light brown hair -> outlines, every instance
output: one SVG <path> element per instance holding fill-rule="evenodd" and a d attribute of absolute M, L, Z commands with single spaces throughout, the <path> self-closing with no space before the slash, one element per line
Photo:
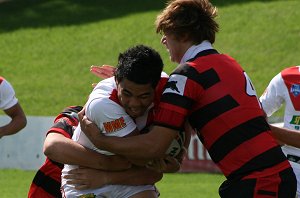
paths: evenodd
<path fill-rule="evenodd" d="M 157 33 L 170 34 L 174 35 L 178 39 L 182 38 L 185 36 L 196 44 L 198 44 L 205 40 L 207 40 L 214 44 L 215 39 L 215 35 L 219 28 L 219 24 L 214 20 L 217 15 L 217 8 L 212 5 L 208 0 L 172 0 L 168 2 L 166 7 L 157 17 L 155 24 Z"/>

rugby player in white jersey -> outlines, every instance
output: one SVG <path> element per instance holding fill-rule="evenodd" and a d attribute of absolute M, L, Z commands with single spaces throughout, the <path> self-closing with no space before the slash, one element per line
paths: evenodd
<path fill-rule="evenodd" d="M 300 99 L 299 101 L 300 93 L 300 66 L 295 66 L 286 68 L 276 75 L 270 82 L 268 86 L 263 94 L 260 98 L 261 103 L 265 113 L 269 118 L 274 112 L 278 111 L 285 103 L 284 122 L 283 127 L 288 129 L 295 130 L 300 130 Z M 297 196 L 300 197 L 300 149 L 293 146 L 283 144 L 281 148 L 287 157 L 292 167 L 297 179 Z M 287 132 L 285 135 L 289 136 Z"/>
<path fill-rule="evenodd" d="M 119 56 L 119 60 L 115 74 L 115 77 L 109 78 L 100 82 L 94 89 L 90 95 L 88 101 L 85 106 L 85 112 L 88 117 L 96 123 L 98 127 L 105 135 L 112 136 L 117 136 L 121 137 L 133 135 L 138 135 L 138 131 L 142 131 L 150 125 L 153 111 L 153 107 L 159 100 L 164 83 L 168 79 L 161 78 L 163 63 L 158 53 L 149 47 L 140 45 L 129 49 Z M 154 185 L 141 185 L 137 186 L 121 185 L 107 185 L 101 188 L 82 190 L 76 189 L 74 185 L 67 181 L 67 172 L 79 167 L 72 165 L 65 165 L 63 172 L 62 185 L 63 195 L 66 197 L 91 196 L 100 197 L 135 197 L 135 198 L 148 196 L 149 197 L 157 197 L 158 193 Z M 112 153 L 97 149 L 85 135 L 79 125 L 74 132 L 73 140 L 89 148 L 106 155 L 113 155 Z M 148 162 L 138 162 L 133 159 L 128 159 L 136 164 L 143 165 Z"/>
<path fill-rule="evenodd" d="M 4 125 L 0 127 L 0 138 L 4 137 L 2 136 L 12 135 L 18 132 L 26 126 L 27 122 L 27 120 L 23 110 L 17 99 L 15 95 L 15 92 L 12 86 L 5 78 L 0 76 L 0 109 L 4 111 L 6 115 L 7 115 L 12 119 L 9 123 Z"/>

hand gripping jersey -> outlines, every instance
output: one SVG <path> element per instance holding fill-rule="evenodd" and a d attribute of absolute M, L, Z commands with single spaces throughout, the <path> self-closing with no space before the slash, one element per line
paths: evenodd
<path fill-rule="evenodd" d="M 132 132 L 137 128 L 141 131 L 150 124 L 153 120 L 153 111 L 154 103 L 157 103 L 162 92 L 163 87 L 167 80 L 166 78 L 162 78 L 158 85 L 156 90 L 154 102 L 143 115 L 134 120 L 127 114 L 121 105 L 118 99 L 117 94 L 117 89 L 114 77 L 109 78 L 99 82 L 90 95 L 88 100 L 85 106 L 85 112 L 88 119 L 94 122 L 105 135 L 123 137 L 130 134 Z M 98 149 L 87 137 L 81 130 L 80 125 L 78 126 L 74 132 L 72 139 L 80 144 L 97 152 L 108 155 L 112 155 L 114 154 L 104 150 Z M 67 197 L 80 196 L 89 192 L 97 194 L 104 193 L 109 188 L 104 188 L 88 191 L 76 191 L 73 186 L 66 184 L 66 180 L 62 177 L 62 186 Z M 67 171 L 79 167 L 74 165 L 65 165 L 65 166 L 61 174 L 65 175 Z M 165 74 L 162 74 L 162 77 L 165 76 Z"/>
<path fill-rule="evenodd" d="M 206 49 L 199 52 L 196 56 L 185 63 L 178 66 L 175 71 L 171 74 L 164 91 L 159 106 L 159 111 L 154 120 L 154 124 L 181 130 L 187 117 L 191 125 L 197 132 L 198 136 L 214 161 L 228 179 L 240 179 L 246 176 L 265 174 L 271 174 L 280 170 L 290 167 L 286 158 L 278 145 L 270 134 L 270 129 L 257 99 L 255 90 L 249 78 L 238 63 L 233 59 L 227 55 L 219 54 L 215 49 Z"/>
<path fill-rule="evenodd" d="M 17 104 L 18 101 L 16 97 L 15 96 L 15 92 L 13 88 L 9 82 L 4 79 L 4 78 L 0 76 L 0 109 L 5 110 L 10 108 L 16 104 Z"/>
<path fill-rule="evenodd" d="M 48 158 L 47 157 L 45 162 L 42 166 L 37 172 L 29 189 L 28 198 L 53 198 L 62 197 L 60 190 L 61 182 L 61 171 L 64 165 L 60 163 L 54 161 Z M 74 129 L 78 124 L 78 118 L 77 113 L 83 108 L 80 106 L 70 106 L 65 109 L 55 118 L 53 126 L 49 130 L 46 134 L 53 133 L 58 133 L 63 135 L 66 137 L 71 139 Z"/>

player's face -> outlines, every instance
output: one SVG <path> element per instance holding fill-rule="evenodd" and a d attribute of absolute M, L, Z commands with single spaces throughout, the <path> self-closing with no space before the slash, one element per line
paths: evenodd
<path fill-rule="evenodd" d="M 173 62 L 180 63 L 181 60 L 186 50 L 187 50 L 185 46 L 183 46 L 184 43 L 179 41 L 179 40 L 175 38 L 176 37 L 169 34 L 164 34 L 161 39 L 161 42 L 166 48 L 169 53 L 171 61 Z"/>
<path fill-rule="evenodd" d="M 131 117 L 135 118 L 143 115 L 147 109 L 151 104 L 153 102 L 155 90 L 152 87 L 150 83 L 148 84 L 137 84 L 129 80 L 125 79 L 120 82 L 117 82 L 118 98 L 120 102 L 125 110 Z"/>

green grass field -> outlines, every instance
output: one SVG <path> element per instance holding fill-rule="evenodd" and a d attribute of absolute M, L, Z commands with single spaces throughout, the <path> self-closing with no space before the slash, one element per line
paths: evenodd
<path fill-rule="evenodd" d="M 196 173 L 181 173 L 179 174 L 165 174 L 162 180 L 156 184 L 161 194 L 160 198 L 161 197 L 172 198 L 183 198 L 181 197 L 190 198 L 200 197 L 203 198 L 214 198 L 218 197 L 218 188 L 221 183 L 225 178 L 220 174 Z M 36 171 L 7 170 L 0 170 L 0 181 L 1 191 L 0 189 L 1 198 L 25 198 L 28 192 L 29 186 Z"/>
<path fill-rule="evenodd" d="M 161 37 L 154 32 L 154 21 L 156 16 L 165 4 L 165 0 L 147 0 L 131 2 L 130 0 L 103 0 L 99 1 L 63 0 L 14 0 L 0 4 L 0 31 L 0 74 L 6 77 L 14 86 L 20 101 L 28 115 L 56 115 L 63 107 L 73 104 L 83 104 L 91 90 L 90 84 L 99 80 L 89 73 L 89 65 L 116 64 L 118 54 L 130 46 L 142 43 L 157 49 L 161 54 L 165 63 L 165 70 L 169 73 L 174 68 L 175 64 L 170 62 L 166 51 L 159 41 Z M 217 19 L 220 25 L 220 31 L 217 35 L 215 46 L 220 52 L 228 54 L 237 59 L 251 78 L 257 90 L 258 95 L 261 95 L 271 78 L 283 68 L 289 66 L 299 64 L 299 35 L 300 28 L 298 24 L 300 13 L 296 8 L 300 6 L 300 1 L 279 1 L 213 0 L 219 11 L 219 15 Z"/>
<path fill-rule="evenodd" d="M 0 75 L 5 77 L 13 84 L 20 102 L 27 115 L 55 116 L 62 108 L 69 105 L 84 104 L 91 89 L 91 83 L 100 80 L 89 73 L 89 65 L 116 64 L 118 54 L 130 46 L 143 43 L 157 49 L 161 54 L 165 63 L 165 71 L 171 72 L 176 64 L 170 62 L 166 51 L 159 42 L 160 36 L 155 34 L 154 27 L 155 17 L 164 6 L 166 1 L 162 0 L 142 0 L 138 1 L 122 0 L 103 0 L 99 1 L 87 0 L 12 0 L 0 4 Z M 261 95 L 272 77 L 285 67 L 299 64 L 300 38 L 299 13 L 300 1 L 296 0 L 211 0 L 219 9 L 218 21 L 220 25 L 220 31 L 217 35 L 215 46 L 221 53 L 226 53 L 237 59 L 251 78 L 256 88 L 258 95 Z M 211 198 L 218 197 L 217 188 L 224 179 L 222 175 L 194 173 L 196 174 L 167 174 L 158 185 L 161 192 L 161 197 L 190 197 Z M 21 198 L 26 197 L 27 191 L 34 174 L 34 171 L 8 170 L 0 170 L 0 197 L 13 197 Z"/>

